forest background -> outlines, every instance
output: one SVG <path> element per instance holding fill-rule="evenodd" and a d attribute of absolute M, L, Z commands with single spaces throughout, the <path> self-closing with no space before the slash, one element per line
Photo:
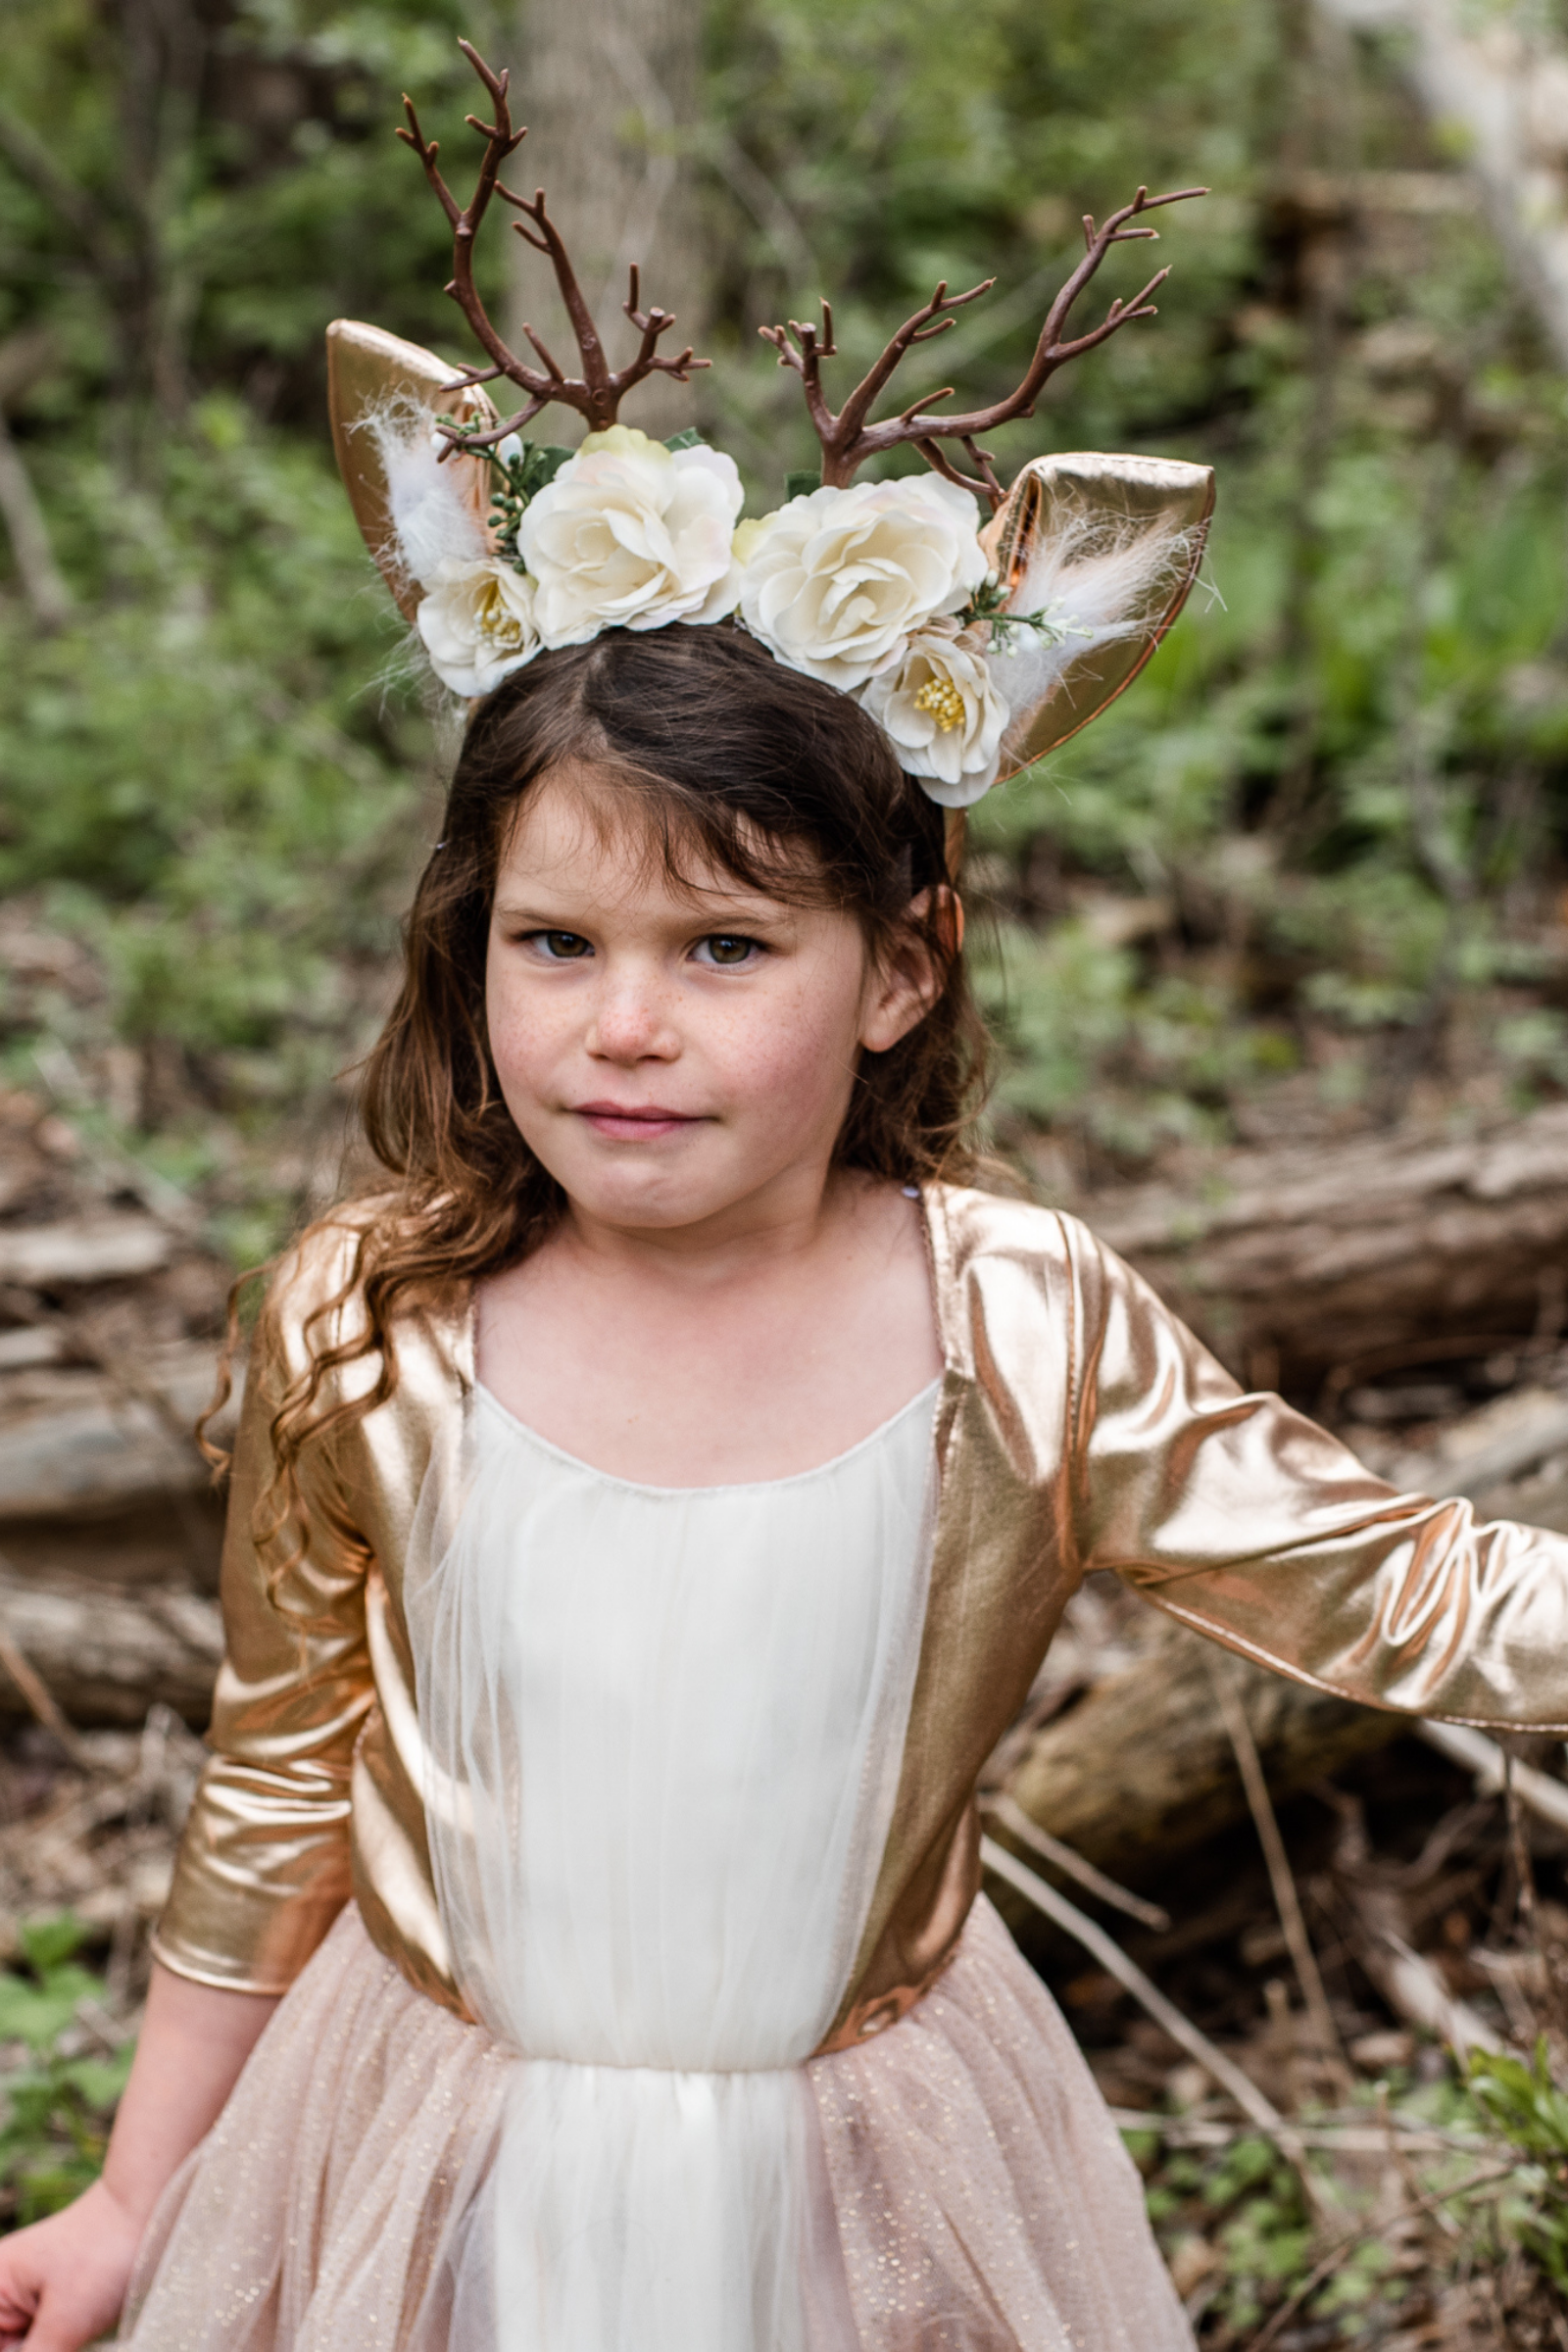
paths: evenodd
<path fill-rule="evenodd" d="M 626 260 L 715 365 L 629 414 L 664 433 L 692 423 L 737 456 L 757 514 L 816 456 L 797 388 L 756 331 L 832 297 L 847 381 L 936 283 L 997 278 L 921 373 L 980 404 L 1011 387 L 1083 230 L 1143 184 L 1212 189 L 1105 266 L 1084 318 L 1168 261 L 1160 310 L 1054 380 L 1036 419 L 994 438 L 1002 474 L 1047 448 L 1143 451 L 1213 464 L 1220 500 L 1200 589 L 1140 683 L 1093 729 L 975 812 L 966 889 L 1001 1056 L 991 1137 L 1039 1196 L 1079 1204 L 1171 1267 L 1226 1197 L 1298 1235 L 1285 1288 L 1378 1196 L 1407 1277 L 1396 1348 L 1365 1353 L 1389 1300 L 1362 1264 L 1286 1348 L 1288 1386 L 1396 1475 L 1568 1528 L 1568 23 L 1550 0 L 0 0 L 0 2225 L 60 2203 L 93 2172 L 123 2067 L 214 1671 L 217 1508 L 184 1434 L 210 1384 L 224 1289 L 337 1193 L 352 1133 L 353 1071 L 390 1001 L 402 906 L 433 839 L 454 740 L 360 543 L 330 459 L 322 335 L 332 317 L 365 318 L 462 360 L 446 225 L 395 129 L 407 89 L 463 185 L 473 88 L 457 36 L 513 68 L 527 187 L 543 178 L 612 334 Z M 1152 2213 L 1205 2348 L 1568 2346 L 1568 2102 L 1542 2063 L 1469 2079 L 1443 2053 L 1468 2001 L 1522 2054 L 1542 2025 L 1568 2065 L 1568 1810 L 1560 1743 L 1537 1743 L 1533 1852 L 1483 1770 L 1257 1671 L 1237 1692 L 1111 1596 L 1087 1592 L 993 1773 L 1019 1855 L 1049 1830 L 1145 1892 L 1088 1896 L 1200 2034 L 1172 2035 L 1064 1935 L 1036 1944 L 1147 2173 Z M 510 329 L 562 326 L 542 265 L 496 240 L 480 276 Z M 1462 33 L 1469 70 L 1435 98 L 1428 31 L 1440 18 Z M 1530 149 L 1492 137 L 1483 101 L 1510 75 Z M 1516 1227 L 1453 1303 L 1482 1212 Z M 1225 2051 L 1279 2104 L 1228 2104 Z M 1236 1368 L 1272 1383 L 1283 1358 L 1268 1331 Z M 1530 1180 L 1463 1156 L 1500 1136 Z"/>
<path fill-rule="evenodd" d="M 1297 0 L 710 0 L 499 15 L 495 1 L 7 0 L 0 144 L 0 485 L 8 523 L 0 576 L 0 1071 L 186 1193 L 236 1263 L 263 1256 L 336 1181 L 345 1068 L 375 1027 L 400 906 L 435 825 L 445 741 L 334 483 L 324 411 L 322 328 L 345 314 L 464 355 L 444 222 L 394 129 L 406 87 L 457 162 L 471 92 L 458 32 L 514 67 L 520 120 L 536 77 L 560 113 L 587 77 L 597 112 L 536 156 L 565 213 L 620 189 L 645 219 L 668 193 L 650 284 L 715 359 L 672 410 L 735 451 L 759 513 L 814 453 L 798 394 L 756 330 L 832 294 L 848 374 L 938 279 L 1000 281 L 942 346 L 943 372 L 987 399 L 1013 380 L 1081 229 L 1137 186 L 1208 182 L 1208 199 L 1163 218 L 1161 313 L 1056 378 L 1036 420 L 998 437 L 1003 470 L 1045 447 L 1145 450 L 1214 463 L 1222 488 L 1203 587 L 1152 671 L 1095 731 L 985 803 L 971 880 L 993 908 L 988 986 L 1008 1048 L 996 1127 L 1058 1192 L 1225 1139 L 1346 1133 L 1438 1100 L 1506 1107 L 1568 1082 L 1568 939 L 1556 898 L 1568 809 L 1564 370 L 1481 216 L 1460 145 L 1407 94 L 1398 34 L 1361 34 Z M 1085 311 L 1141 282 L 1139 246 L 1114 257 Z M 558 328 L 541 264 L 510 296 Z M 666 39 L 625 66 L 626 24 Z M 483 265 L 507 307 L 501 237 Z"/>

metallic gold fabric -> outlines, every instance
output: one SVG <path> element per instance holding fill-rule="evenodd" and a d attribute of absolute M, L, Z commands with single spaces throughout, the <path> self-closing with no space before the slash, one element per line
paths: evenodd
<path fill-rule="evenodd" d="M 1116 626 L 1109 634 L 1088 629 L 1084 646 L 1061 665 L 1053 664 L 1053 682 L 1045 692 L 1030 690 L 1028 662 L 1010 662 L 1001 683 L 1013 709 L 1003 743 L 1002 776 L 1014 774 L 1082 730 L 1133 683 L 1179 615 L 1198 574 L 1215 499 L 1214 469 L 1179 461 L 1099 453 L 1057 453 L 1027 462 L 980 541 L 1007 592 L 1007 610 L 1024 614 L 1077 610 L 1085 599 L 1099 605 L 1113 574 Z"/>
<path fill-rule="evenodd" d="M 1504 1523 L 1478 1527 L 1469 1504 L 1397 1495 L 1330 1437 L 1271 1396 L 1245 1395 L 1143 1283 L 1073 1219 L 983 1194 L 934 1187 L 924 1200 L 946 1377 L 936 1424 L 940 1482 L 930 1600 L 895 1815 L 858 1960 L 826 2047 L 845 2047 L 895 2021 L 949 1960 L 979 1880 L 972 1795 L 981 1765 L 1026 1693 L 1071 1592 L 1089 1569 L 1114 1567 L 1170 1613 L 1260 1662 L 1355 1700 L 1470 1723 L 1568 1732 L 1568 1540 Z M 268 1467 L 268 1423 L 282 1381 L 304 1360 L 303 1320 L 341 1286 L 355 1240 L 348 1222 L 318 1232 L 276 1290 L 252 1361 L 223 1566 L 228 1653 L 218 1690 L 212 1743 L 157 1946 L 169 1967 L 204 1982 L 271 1993 L 292 1981 L 353 1886 L 372 1937 L 416 1985 L 461 2013 L 431 1887 L 420 1801 L 421 1762 L 402 1593 L 404 1549 L 425 1473 L 455 1474 L 473 1367 L 469 1301 L 409 1321 L 400 1338 L 398 1394 L 346 1435 L 310 1475 L 314 1540 L 282 1593 L 294 1620 L 272 1608 L 249 1525 Z"/>

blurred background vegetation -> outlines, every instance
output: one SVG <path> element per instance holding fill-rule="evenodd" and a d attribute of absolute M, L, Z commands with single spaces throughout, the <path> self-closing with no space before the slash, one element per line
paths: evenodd
<path fill-rule="evenodd" d="M 689 193 L 682 256 L 700 282 L 651 288 L 701 325 L 716 366 L 680 400 L 741 462 L 757 513 L 813 454 L 797 395 L 755 330 L 833 293 L 847 372 L 940 277 L 1000 280 L 943 346 L 943 375 L 987 398 L 1013 379 L 1080 229 L 1137 186 L 1207 181 L 1212 195 L 1164 219 L 1162 315 L 1054 379 L 1037 422 L 998 436 L 1004 468 L 1040 447 L 1119 447 L 1214 462 L 1222 491 L 1203 587 L 1157 662 L 1108 718 L 981 811 L 973 880 L 996 913 L 985 983 L 1008 1049 L 997 1128 L 1060 1192 L 1234 1139 L 1268 1141 L 1508 1107 L 1568 1083 L 1568 937 L 1560 889 L 1568 809 L 1564 371 L 1480 215 L 1458 143 L 1406 93 L 1398 35 L 1363 34 L 1292 0 L 659 0 L 689 31 L 696 77 L 677 105 L 612 90 L 612 120 L 559 152 L 590 183 L 610 136 Z M 594 12 L 454 0 L 9 0 L 0 154 L 0 1082 L 54 1108 L 81 1147 L 188 1197 L 230 1256 L 255 1256 L 335 1184 L 347 1066 L 375 1027 L 402 905 L 435 817 L 445 740 L 336 487 L 325 425 L 322 328 L 349 314 L 462 355 L 443 221 L 393 130 L 406 87 L 460 171 L 469 91 L 458 32 L 512 66 L 525 121 L 534 57 L 559 59 Z M 1138 283 L 1138 249 L 1113 259 L 1094 300 Z M 529 285 L 547 335 L 554 293 Z"/>

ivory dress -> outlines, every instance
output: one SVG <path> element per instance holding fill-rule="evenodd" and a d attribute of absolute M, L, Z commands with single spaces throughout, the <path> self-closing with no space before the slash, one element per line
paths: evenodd
<path fill-rule="evenodd" d="M 470 2025 L 418 1993 L 371 1945 L 351 1904 L 280 2006 L 216 2130 L 171 2187 L 143 2249 L 126 2330 L 144 2352 L 1184 2352 L 1192 2338 L 1145 2223 L 1139 2181 L 1059 2015 L 982 1898 L 938 1984 L 898 2024 L 858 2048 L 816 2057 L 856 1963 L 892 1817 L 926 1612 L 931 1553 L 936 1382 L 873 1436 L 817 1471 L 767 1483 L 691 1490 L 640 1487 L 598 1472 L 539 1439 L 476 1385 L 458 1491 L 426 1478 L 405 1571 L 434 1884 Z"/>
<path fill-rule="evenodd" d="M 1130 1268 L 1070 1216 L 938 1183 L 920 1192 L 943 1380 L 865 1445 L 802 1479 L 672 1494 L 604 1478 L 512 1423 L 476 1382 L 473 1287 L 459 1282 L 399 1317 L 390 1396 L 374 1356 L 355 1356 L 361 1235 L 388 1204 L 350 1203 L 308 1234 L 273 1285 L 252 1346 L 221 1572 L 226 1641 L 204 1769 L 154 1948 L 190 1981 L 285 1997 L 211 2138 L 172 2186 L 149 2235 L 131 2307 L 141 2352 L 1173 2352 L 1192 2343 L 1144 2223 L 1136 2180 L 1069 2035 L 981 1897 L 977 1784 L 1085 1575 L 1111 1568 L 1176 1619 L 1271 1667 L 1355 1701 L 1462 1722 L 1568 1734 L 1568 1539 L 1391 1488 L 1275 1396 L 1245 1393 Z M 317 1397 L 333 1430 L 301 1457 L 302 1543 L 279 1558 L 269 1530 L 274 1415 L 337 1343 Z"/>

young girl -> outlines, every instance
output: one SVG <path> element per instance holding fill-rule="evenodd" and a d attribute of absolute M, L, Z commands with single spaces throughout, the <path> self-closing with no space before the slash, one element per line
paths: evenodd
<path fill-rule="evenodd" d="M 517 507 L 485 545 L 458 466 L 435 473 L 427 426 L 360 400 L 375 426 L 351 487 L 394 524 L 371 535 L 448 674 L 484 679 L 409 927 L 404 990 L 367 1075 L 366 1125 L 392 1181 L 312 1230 L 275 1275 L 251 1353 L 222 1576 L 228 1639 L 205 1773 L 158 1941 L 145 2031 L 100 2183 L 0 2250 L 3 2342 L 71 2352 L 116 2321 L 140 2352 L 1179 2352 L 1193 2340 L 1144 2222 L 1139 2181 L 1059 2016 L 980 1893 L 974 1787 L 1084 1573 L 1106 1566 L 1235 1649 L 1357 1699 L 1465 1721 L 1560 1729 L 1568 1544 L 1390 1490 L 1275 1396 L 1245 1396 L 1139 1280 L 1071 1219 L 965 1187 L 979 1059 L 945 809 L 998 764 L 963 707 L 1003 688 L 967 674 L 1007 596 L 1047 655 L 1037 575 L 976 561 L 951 503 L 917 480 L 871 504 L 833 484 L 787 505 L 749 543 L 710 529 L 726 461 L 606 431 L 544 485 L 530 451 L 498 459 Z M 1178 597 L 1129 564 L 1129 494 L 1110 549 L 1132 647 L 1108 632 L 1104 557 L 1055 645 L 1102 666 L 1035 700 L 1002 655 L 1012 742 L 1092 702 L 1141 660 Z"/>

